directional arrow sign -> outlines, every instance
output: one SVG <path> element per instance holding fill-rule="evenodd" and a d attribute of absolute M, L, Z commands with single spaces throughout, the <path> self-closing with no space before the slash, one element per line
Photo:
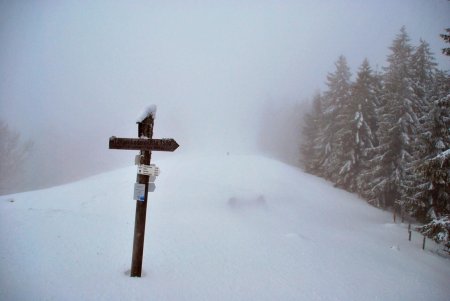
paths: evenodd
<path fill-rule="evenodd" d="M 154 150 L 155 151 L 167 151 L 172 152 L 176 150 L 179 146 L 177 142 L 173 138 L 167 139 L 156 139 L 134 138 L 119 138 L 112 136 L 109 141 L 109 148 L 112 149 L 142 150 L 150 151 Z"/>
<path fill-rule="evenodd" d="M 151 150 L 160 151 L 168 151 L 172 152 L 176 150 L 179 146 L 177 142 L 173 139 L 171 138 L 169 139 L 152 139 L 151 142 Z"/>

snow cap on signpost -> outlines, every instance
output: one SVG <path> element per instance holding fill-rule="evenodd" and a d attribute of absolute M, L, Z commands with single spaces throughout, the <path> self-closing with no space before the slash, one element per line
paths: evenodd
<path fill-rule="evenodd" d="M 152 118 L 155 119 L 156 109 L 157 111 L 157 106 L 153 104 L 151 104 L 143 111 L 137 120 L 137 123 L 139 123 L 143 122 L 146 117 L 147 119 L 147 116 L 152 115 Z"/>

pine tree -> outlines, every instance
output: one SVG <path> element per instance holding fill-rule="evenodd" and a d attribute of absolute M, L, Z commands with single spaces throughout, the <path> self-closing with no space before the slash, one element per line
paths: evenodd
<path fill-rule="evenodd" d="M 427 43 L 421 39 L 419 46 L 415 50 L 411 58 L 412 82 L 413 93 L 416 100 L 413 109 L 418 118 L 412 151 L 413 156 L 411 161 L 406 167 L 403 182 L 403 194 L 401 198 L 402 209 L 404 209 L 411 215 L 423 220 L 428 207 L 426 198 L 428 187 L 428 179 L 421 173 L 417 173 L 417 168 L 424 159 L 435 153 L 435 152 L 428 142 L 430 131 L 434 126 L 433 118 L 430 114 L 435 108 L 435 104 L 433 100 L 437 92 L 435 86 L 437 65 Z"/>
<path fill-rule="evenodd" d="M 370 129 L 372 142 L 373 146 L 377 146 L 376 132 L 378 128 L 378 119 L 376 109 L 381 105 L 380 98 L 380 84 L 379 80 L 372 70 L 367 59 L 365 59 L 359 69 L 356 81 L 352 89 L 352 96 L 357 104 L 361 104 L 362 112 L 365 117 L 365 121 Z"/>
<path fill-rule="evenodd" d="M 338 176 L 336 180 L 336 186 L 344 188 L 349 191 L 354 192 L 357 190 L 359 176 L 363 166 L 363 161 L 366 155 L 366 149 L 375 147 L 376 141 L 375 136 L 376 124 L 377 124 L 375 112 L 375 83 L 372 71 L 367 60 L 364 61 L 359 70 L 356 82 L 351 89 L 351 96 L 347 98 L 337 119 L 338 126 L 336 133 L 336 138 L 339 142 L 336 149 L 339 167 Z"/>
<path fill-rule="evenodd" d="M 430 103 L 430 109 L 428 113 L 424 118 L 423 127 L 419 139 L 420 149 L 422 157 L 414 163 L 414 171 L 421 176 L 422 182 L 418 187 L 414 196 L 410 200 L 408 210 L 422 221 L 428 221 L 437 217 L 450 213 L 450 175 L 448 175 L 450 156 L 450 79 L 443 72 L 438 72 L 436 78 L 436 88 L 435 95 Z"/>
<path fill-rule="evenodd" d="M 450 89 L 447 90 L 447 95 L 435 101 L 434 109 L 430 112 L 431 122 L 434 126 L 429 129 L 429 146 L 434 147 L 434 153 L 431 154 L 428 159 L 424 159 L 417 170 L 421 173 L 428 179 L 426 193 L 422 196 L 427 210 L 426 220 L 430 222 L 418 229 L 425 235 L 439 243 L 444 242 L 447 248 L 450 248 L 450 153 Z M 450 83 L 447 76 L 447 84 Z M 446 85 L 449 89 L 450 85 Z"/>
<path fill-rule="evenodd" d="M 340 160 L 343 147 L 341 138 L 336 135 L 336 129 L 342 128 L 346 121 L 344 116 L 342 116 L 345 104 L 349 101 L 350 95 L 350 76 L 351 76 L 345 56 L 340 56 L 335 64 L 336 69 L 334 73 L 328 74 L 327 81 L 328 90 L 325 92 L 323 104 L 323 112 L 326 123 L 323 129 L 321 140 L 321 143 L 324 148 L 324 159 L 321 168 L 324 177 L 336 183 L 342 165 Z"/>
<path fill-rule="evenodd" d="M 390 48 L 391 52 L 387 60 L 389 64 L 385 71 L 384 77 L 383 106 L 378 110 L 379 122 L 379 127 L 377 134 L 379 141 L 379 146 L 374 149 L 374 156 L 370 163 L 372 169 L 370 173 L 371 182 L 367 188 L 366 195 L 370 203 L 384 208 L 393 206 L 403 196 L 403 181 L 405 174 L 405 168 L 412 159 L 412 148 L 411 143 L 412 136 L 415 132 L 415 125 L 418 120 L 413 108 L 417 105 L 412 90 L 412 74 L 410 62 L 412 53 L 412 47 L 409 43 L 409 38 L 403 26 L 400 32 L 396 37 Z"/>
<path fill-rule="evenodd" d="M 24 162 L 28 155 L 32 147 L 32 141 L 22 142 L 18 132 L 9 128 L 9 126 L 4 122 L 0 121 L 0 195 L 19 191 L 20 187 L 20 181 Z"/>
<path fill-rule="evenodd" d="M 348 120 L 340 132 L 345 133 L 343 139 L 345 146 L 342 153 L 342 157 L 343 164 L 337 184 L 352 192 L 360 191 L 364 185 L 361 175 L 367 167 L 368 155 L 368 151 L 377 145 L 376 132 L 378 125 L 376 110 L 378 99 L 376 92 L 377 82 L 370 67 L 369 62 L 365 59 L 359 69 L 355 83 L 352 87 L 350 99 L 345 109 Z"/>
<path fill-rule="evenodd" d="M 428 107 L 428 104 L 432 95 L 433 91 L 435 75 L 437 70 L 437 64 L 433 55 L 427 42 L 421 39 L 419 46 L 415 50 L 411 58 L 411 64 L 413 92 L 418 101 L 417 103 L 419 107 L 414 108 L 419 118 L 424 115 Z"/>
<path fill-rule="evenodd" d="M 307 172 L 318 175 L 320 174 L 320 167 L 324 157 L 324 147 L 321 146 L 321 137 L 323 125 L 322 108 L 322 97 L 320 93 L 317 93 L 313 99 L 311 111 L 304 116 L 304 125 L 302 129 L 302 135 L 303 137 L 301 147 L 301 161 L 303 166 Z"/>
<path fill-rule="evenodd" d="M 374 199 L 373 183 L 375 183 L 377 179 L 377 174 L 375 171 L 379 168 L 378 163 L 374 158 L 376 156 L 379 144 L 378 134 L 379 124 L 379 112 L 385 101 L 382 97 L 384 89 L 383 76 L 380 72 L 374 72 L 372 76 L 373 80 L 373 95 L 374 113 L 375 117 L 373 118 L 375 122 L 368 122 L 374 136 L 373 147 L 364 149 L 364 156 L 362 162 L 361 170 L 357 180 L 357 188 L 358 194 L 367 200 Z"/>

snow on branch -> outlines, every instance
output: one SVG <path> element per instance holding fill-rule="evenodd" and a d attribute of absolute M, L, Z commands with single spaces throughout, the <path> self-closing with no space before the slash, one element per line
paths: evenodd
<path fill-rule="evenodd" d="M 447 150 L 437 155 L 435 158 L 440 160 L 442 161 L 446 159 L 450 158 L 450 149 L 447 149 Z"/>
<path fill-rule="evenodd" d="M 450 235 L 450 221 L 449 216 L 442 216 L 444 217 L 434 219 L 429 223 L 423 226 L 417 228 L 421 233 L 432 239 L 438 243 L 443 243 L 450 248 L 449 233 Z"/>
<path fill-rule="evenodd" d="M 450 149 L 447 149 L 447 150 L 440 153 L 434 157 L 428 160 L 427 161 L 427 165 L 434 168 L 438 167 L 442 168 L 446 163 L 448 165 L 449 160 L 450 162 Z"/>

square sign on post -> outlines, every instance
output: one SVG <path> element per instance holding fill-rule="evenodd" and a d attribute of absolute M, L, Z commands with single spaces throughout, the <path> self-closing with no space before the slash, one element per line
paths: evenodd
<path fill-rule="evenodd" d="M 134 183 L 134 194 L 133 199 L 139 201 L 144 201 L 145 199 L 145 184 Z"/>
<path fill-rule="evenodd" d="M 159 175 L 159 169 L 155 166 L 150 164 L 151 158 L 151 151 L 168 151 L 173 152 L 179 147 L 178 143 L 173 139 L 152 139 L 153 135 L 153 131 L 154 119 L 156 111 L 156 106 L 151 105 L 137 122 L 138 126 L 138 138 L 124 138 L 110 137 L 109 142 L 109 149 L 140 150 L 140 156 L 135 158 L 135 163 L 139 166 L 145 166 L 145 172 L 137 173 L 137 180 L 134 189 L 134 198 L 137 202 L 136 203 L 135 228 L 134 232 L 133 249 L 131 271 L 131 277 L 141 277 L 142 269 L 142 262 L 144 241 L 148 191 L 153 191 L 156 187 L 150 180 L 155 180 L 150 178 Z M 148 171 L 153 169 L 153 172 Z"/>

